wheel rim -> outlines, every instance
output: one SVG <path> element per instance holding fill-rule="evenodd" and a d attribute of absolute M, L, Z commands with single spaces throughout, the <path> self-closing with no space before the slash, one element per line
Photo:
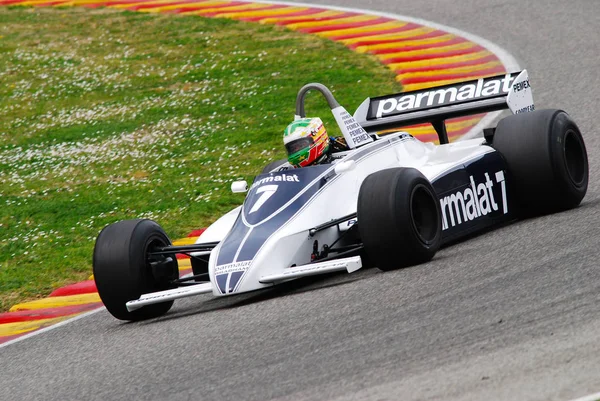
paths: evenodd
<path fill-rule="evenodd" d="M 434 241 L 438 233 L 439 217 L 437 206 L 429 190 L 423 185 L 417 185 L 413 190 L 411 200 L 411 207 L 412 225 L 420 241 L 425 244 L 429 245 Z"/>
<path fill-rule="evenodd" d="M 565 163 L 568 176 L 575 186 L 582 186 L 585 176 L 585 151 L 581 139 L 574 130 L 568 130 L 565 135 L 564 140 Z"/>
<path fill-rule="evenodd" d="M 146 267 L 147 277 L 149 281 L 148 284 L 156 290 L 165 289 L 168 287 L 168 281 L 165 276 L 174 275 L 178 275 L 177 265 L 172 263 L 167 263 L 168 267 L 171 272 L 164 271 L 163 273 L 167 273 L 157 277 L 151 266 L 151 262 L 165 262 L 164 258 L 152 258 L 148 256 L 146 258 Z M 170 245 L 164 239 L 158 236 L 153 236 L 147 240 L 144 250 L 145 255 L 147 255 L 158 248 L 160 248 Z"/>

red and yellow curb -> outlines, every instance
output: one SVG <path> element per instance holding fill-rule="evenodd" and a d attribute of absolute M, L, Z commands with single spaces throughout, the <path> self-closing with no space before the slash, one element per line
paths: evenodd
<path fill-rule="evenodd" d="M 284 26 L 289 29 L 326 38 L 338 42 L 359 53 L 369 53 L 395 72 L 397 81 L 408 91 L 504 73 L 505 67 L 497 56 L 488 49 L 461 36 L 428 26 L 389 17 L 310 6 L 277 4 L 242 1 L 180 0 L 0 0 L 0 5 L 104 7 L 150 13 L 174 13 L 215 18 L 225 18 L 258 23 Z M 0 344 L 101 306 L 93 279 L 57 289 L 47 298 L 13 306 L 8 313 L 0 314 Z M 471 130 L 481 119 L 481 115 L 448 120 L 447 129 L 450 140 L 456 139 Z M 428 123 L 405 129 L 423 141 L 435 141 L 438 135 Z M 190 237 L 176 242 L 181 245 L 194 242 L 200 232 L 193 232 Z M 190 271 L 189 260 L 179 259 L 180 267 L 186 272 Z"/>
<path fill-rule="evenodd" d="M 100 298 L 97 292 L 96 286 L 92 276 L 89 280 L 62 287 L 55 290 L 46 298 L 13 305 L 7 313 L 0 313 L 0 345 L 18 338 L 23 335 L 28 334 L 74 317 L 82 313 L 94 310 L 102 306 Z M 194 243 L 203 230 L 196 230 L 186 238 L 173 241 L 173 245 L 185 245 Z M 178 255 L 178 262 L 181 276 L 191 271 L 190 259 L 182 255 Z"/>

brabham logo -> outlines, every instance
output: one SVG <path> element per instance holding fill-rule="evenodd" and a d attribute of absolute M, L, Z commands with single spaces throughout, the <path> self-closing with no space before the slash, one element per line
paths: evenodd
<path fill-rule="evenodd" d="M 502 207 L 503 214 L 508 214 L 508 209 L 505 179 L 503 171 L 499 171 L 495 173 L 495 182 L 490 179 L 488 173 L 485 173 L 485 182 L 476 183 L 472 175 L 470 178 L 470 185 L 463 190 L 444 197 L 440 199 L 440 203 L 442 215 L 442 229 L 444 230 L 481 217 L 498 210 Z M 495 199 L 493 189 L 495 184 L 499 184 L 501 191 L 501 199 Z"/>
<path fill-rule="evenodd" d="M 369 107 L 368 119 L 379 118 L 416 110 L 461 103 L 473 100 L 486 98 L 508 93 L 512 87 L 512 83 L 519 74 L 516 73 L 487 78 L 481 78 L 476 81 L 472 81 L 456 85 L 450 85 L 423 91 L 417 91 L 410 93 L 400 94 L 390 97 L 386 97 L 377 99 L 373 99 Z"/>

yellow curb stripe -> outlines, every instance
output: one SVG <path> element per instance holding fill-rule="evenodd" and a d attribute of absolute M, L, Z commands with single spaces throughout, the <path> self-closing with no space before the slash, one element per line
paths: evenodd
<path fill-rule="evenodd" d="M 437 86 L 447 85 L 460 82 L 464 82 L 467 78 L 455 78 L 457 79 L 452 79 L 433 81 L 426 82 L 422 83 L 408 84 L 403 84 L 403 91 L 405 92 L 419 90 Z M 482 74 L 474 74 L 467 79 L 472 80 L 487 76 L 488 75 Z"/>
<path fill-rule="evenodd" d="M 375 45 L 369 45 L 356 47 L 354 50 L 360 53 L 363 53 L 376 50 L 393 49 L 395 48 L 400 49 L 407 47 L 440 43 L 443 43 L 456 38 L 456 36 L 452 34 L 445 35 L 439 36 L 432 38 L 419 39 L 411 40 L 404 40 L 397 42 L 384 43 Z"/>
<path fill-rule="evenodd" d="M 408 57 L 412 56 L 434 54 L 438 53 L 441 55 L 446 52 L 457 50 L 463 50 L 479 46 L 475 43 L 469 42 L 465 42 L 457 44 L 448 46 L 442 46 L 429 49 L 417 50 L 391 53 L 379 55 L 375 55 L 378 59 L 385 60 L 390 59 L 398 57 Z"/>
<path fill-rule="evenodd" d="M 268 4 L 260 3 L 248 3 L 248 4 L 230 7 L 220 7 L 208 8 L 199 10 L 184 12 L 180 15 L 198 15 L 202 16 L 203 13 L 217 13 L 220 11 L 224 12 L 243 11 L 248 10 L 248 11 L 266 6 Z"/>
<path fill-rule="evenodd" d="M 200 5 L 216 6 L 230 4 L 226 1 L 208 1 L 206 2 L 199 2 L 180 4 L 162 6 L 158 5 L 157 7 L 150 8 L 150 10 L 155 10 L 160 12 L 164 12 L 178 9 L 186 7 L 191 7 L 195 6 Z M 127 5 L 127 6 L 123 8 L 131 7 L 131 5 Z M 165 2 L 168 4 L 170 1 Z M 138 11 L 144 11 L 143 9 Z"/>
<path fill-rule="evenodd" d="M 307 9 L 306 7 L 294 7 L 290 8 L 270 10 L 246 11 L 236 13 L 224 14 L 223 17 L 235 19 L 249 18 L 252 17 L 260 17 L 262 16 L 267 17 L 274 16 L 282 14 L 287 14 L 292 12 L 303 11 Z M 220 18 L 220 15 L 215 16 Z"/>
<path fill-rule="evenodd" d="M 191 268 L 191 260 L 188 258 L 184 259 L 178 259 L 178 265 L 180 269 L 182 268 L 187 269 Z"/>
<path fill-rule="evenodd" d="M 397 79 L 403 79 L 419 77 L 433 77 L 447 74 L 460 73 L 469 73 L 471 72 L 476 73 L 479 71 L 492 68 L 502 64 L 498 61 L 489 62 L 480 64 L 438 70 L 432 71 L 426 71 L 407 73 L 401 73 L 397 75 Z"/>
<path fill-rule="evenodd" d="M 452 122 L 448 122 L 447 127 L 449 132 L 462 130 L 475 124 L 480 120 L 480 117 L 476 117 L 478 118 L 474 118 L 462 121 Z"/>
<path fill-rule="evenodd" d="M 418 135 L 431 134 L 436 132 L 434 128 L 429 124 L 424 125 L 415 127 L 405 127 L 398 129 L 391 129 L 380 131 L 382 134 L 389 133 L 406 130 L 407 132 L 414 133 Z M 479 121 L 480 117 L 472 117 L 474 118 L 462 119 L 460 121 L 452 120 L 448 120 L 447 125 L 447 131 L 457 131 L 469 126 Z"/>
<path fill-rule="evenodd" d="M 196 243 L 197 237 L 188 237 L 190 238 L 185 238 L 174 240 L 172 243 L 177 246 L 184 245 L 188 245 Z"/>
<path fill-rule="evenodd" d="M 425 34 L 435 31 L 437 29 L 426 27 L 420 27 L 402 32 L 391 33 L 373 34 L 372 35 L 367 33 L 365 36 L 340 40 L 339 42 L 347 45 L 351 45 L 360 42 L 368 40 L 404 39 L 414 36 L 417 36 Z"/>
<path fill-rule="evenodd" d="M 12 4 L 14 5 L 27 6 L 41 4 L 47 3 L 51 0 L 29 0 L 31 1 L 27 1 L 16 3 L 18 4 Z M 59 4 L 62 6 L 63 4 L 64 3 Z"/>
<path fill-rule="evenodd" d="M 380 18 L 381 17 L 370 15 L 360 15 L 358 16 L 354 16 L 341 18 L 322 21 L 319 20 L 307 22 L 296 23 L 285 25 L 291 29 L 297 29 L 319 27 L 333 26 L 343 24 L 357 22 L 363 22 L 373 20 Z"/>
<path fill-rule="evenodd" d="M 443 57 L 435 58 L 424 60 L 412 61 L 388 64 L 389 67 L 394 70 L 401 70 L 407 68 L 414 68 L 428 66 L 435 66 L 449 64 L 459 62 L 471 61 L 484 58 L 493 54 L 487 50 L 483 50 L 483 51 L 462 55 L 447 57 Z"/>
<path fill-rule="evenodd" d="M 367 34 L 371 32 L 375 32 L 389 29 L 400 28 L 406 25 L 406 23 L 397 22 L 393 21 L 358 27 L 341 29 L 337 30 L 321 32 L 316 33 L 316 35 L 322 37 L 326 38 L 333 37 L 341 35 L 356 34 L 361 34 L 359 33 Z"/>
<path fill-rule="evenodd" d="M 304 17 L 300 16 L 294 16 L 275 18 L 269 18 L 261 19 L 258 23 L 265 24 L 274 24 L 278 22 L 284 22 L 294 20 L 301 18 L 307 18 L 305 19 L 311 18 L 315 20 L 322 18 L 330 17 L 344 14 L 346 12 L 330 10 L 329 11 L 325 11 L 318 13 L 313 14 Z"/>
<path fill-rule="evenodd" d="M 12 312 L 28 310 L 35 310 L 49 308 L 87 304 L 101 302 L 98 293 L 90 293 L 86 294 L 81 294 L 69 296 L 61 296 L 45 298 L 23 303 L 17 304 L 10 308 L 8 312 Z"/>
<path fill-rule="evenodd" d="M 107 7 L 111 8 L 120 9 L 124 9 L 132 7 L 155 5 L 157 8 L 164 4 L 168 4 L 173 2 L 173 0 L 151 0 L 141 1 L 131 0 L 131 2 L 120 4 L 122 3 L 114 4 L 108 4 Z M 220 1 L 219 0 L 218 4 L 225 4 L 228 2 Z M 188 6 L 190 4 L 182 4 L 184 5 L 179 5 L 180 7 L 184 6 Z M 205 2 L 199 2 L 196 4 L 202 4 Z M 99 2 L 100 0 L 95 1 Z"/>
<path fill-rule="evenodd" d="M 100 1 L 98 0 L 71 0 L 64 4 L 71 6 L 77 6 L 91 4 L 97 3 Z"/>
<path fill-rule="evenodd" d="M 45 327 L 55 324 L 70 318 L 78 314 L 72 314 L 74 315 L 61 316 L 61 317 L 45 319 L 36 320 L 24 322 L 20 322 L 0 324 L 0 337 L 4 337 L 18 335 L 23 334 Z"/>

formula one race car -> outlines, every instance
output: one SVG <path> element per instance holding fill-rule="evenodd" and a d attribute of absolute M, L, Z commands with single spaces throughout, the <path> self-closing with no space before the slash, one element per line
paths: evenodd
<path fill-rule="evenodd" d="M 527 71 L 422 90 L 366 99 L 353 116 L 340 106 L 327 88 L 319 84 L 308 84 L 300 90 L 296 103 L 296 118 L 304 117 L 304 97 L 309 90 L 318 90 L 324 95 L 348 144 L 348 149 L 337 153 L 327 163 L 301 168 L 292 168 L 285 160 L 273 163 L 257 176 L 249 189 L 244 181 L 232 183 L 233 192 L 248 192 L 243 205 L 224 215 L 208 228 L 192 246 L 174 246 L 158 224 L 150 220 L 128 220 L 109 225 L 98 235 L 93 256 L 94 276 L 99 294 L 109 312 L 119 319 L 137 320 L 155 317 L 168 312 L 175 299 L 203 293 L 225 296 L 266 288 L 296 278 L 338 271 L 354 272 L 366 264 L 386 271 L 430 261 L 440 246 L 491 227 L 519 218 L 575 208 L 586 194 L 588 181 L 588 159 L 582 135 L 573 120 L 562 110 L 535 110 Z M 501 119 L 496 127 L 484 130 L 481 138 L 448 143 L 445 119 L 498 110 L 509 107 L 513 114 Z M 377 132 L 424 122 L 431 123 L 438 133 L 440 144 L 424 143 L 401 131 L 378 137 Z M 176 254 L 188 254 L 191 258 L 193 274 L 179 278 Z"/>

